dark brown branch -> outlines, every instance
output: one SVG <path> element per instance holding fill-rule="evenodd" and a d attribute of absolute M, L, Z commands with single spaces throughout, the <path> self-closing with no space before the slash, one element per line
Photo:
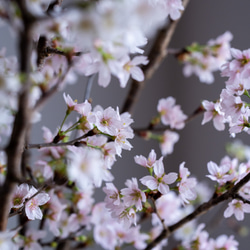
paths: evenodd
<path fill-rule="evenodd" d="M 182 219 L 178 222 L 173 225 L 168 227 L 167 229 L 163 229 L 163 230 L 159 236 L 148 245 L 145 249 L 145 250 L 149 250 L 156 246 L 158 244 L 164 239 L 169 237 L 173 232 L 180 228 L 185 224 L 205 213 L 212 208 L 220 203 L 229 199 L 237 196 L 237 193 L 241 187 L 243 187 L 250 179 L 250 173 L 247 175 L 235 185 L 233 187 L 223 194 L 219 196 L 215 195 L 207 202 L 204 203 L 195 209 L 195 211 L 190 214 Z"/>
<path fill-rule="evenodd" d="M 25 140 L 26 132 L 29 125 L 30 117 L 31 111 L 30 113 L 28 101 L 30 86 L 29 76 L 30 66 L 30 59 L 32 44 L 31 34 L 30 34 L 33 23 L 34 24 L 35 20 L 31 14 L 26 11 L 25 6 L 25 1 L 16 1 L 21 11 L 22 15 L 24 28 L 20 35 L 19 45 L 20 47 L 20 73 L 24 76 L 24 80 L 22 84 L 23 87 L 20 92 L 18 100 L 18 110 L 16 115 L 10 140 L 6 148 L 7 158 L 7 173 L 5 181 L 0 191 L 0 198 L 1 202 L 0 211 L 0 230 L 2 231 L 6 229 L 7 225 L 8 217 L 12 196 L 15 189 L 16 183 L 18 183 L 22 176 L 21 169 L 21 162 L 23 147 Z"/>
<path fill-rule="evenodd" d="M 163 60 L 167 55 L 167 48 L 172 38 L 177 25 L 180 19 L 180 17 L 178 20 L 172 21 L 171 19 L 170 23 L 161 29 L 159 31 L 156 38 L 152 48 L 148 56 L 149 62 L 148 64 L 142 67 L 143 73 L 144 71 L 145 80 L 141 82 L 134 80 L 132 82 L 129 92 L 125 101 L 122 109 L 122 113 L 124 112 L 128 112 L 132 113 L 132 111 L 141 91 L 142 90 L 144 86 L 146 81 L 152 77 L 152 76 L 156 71 L 162 62 Z M 185 9 L 187 5 L 189 1 L 189 0 L 183 0 L 183 5 Z"/>

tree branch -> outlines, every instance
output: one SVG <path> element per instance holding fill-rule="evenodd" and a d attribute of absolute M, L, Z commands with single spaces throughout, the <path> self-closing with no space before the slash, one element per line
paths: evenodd
<path fill-rule="evenodd" d="M 92 130 L 91 129 L 88 133 L 81 136 L 77 138 L 67 142 L 61 143 L 52 143 L 54 142 L 48 143 L 33 144 L 29 144 L 24 147 L 24 150 L 27 150 L 33 148 L 38 148 L 38 149 L 46 147 L 56 147 L 67 146 L 72 145 L 79 146 L 79 141 L 89 136 L 91 136 L 95 135 L 94 131 Z"/>
<path fill-rule="evenodd" d="M 229 190 L 221 195 L 214 195 L 209 201 L 202 204 L 198 207 L 195 210 L 195 211 L 190 214 L 182 219 L 178 222 L 173 225 L 168 227 L 167 229 L 163 229 L 163 230 L 159 236 L 148 245 L 145 249 L 145 250 L 149 250 L 156 246 L 158 244 L 164 239 L 169 237 L 173 232 L 180 228 L 185 224 L 199 216 L 205 213 L 212 208 L 218 204 L 224 201 L 235 197 L 240 188 L 244 186 L 250 179 L 250 173 L 248 173 L 248 174 Z"/>
<path fill-rule="evenodd" d="M 25 79 L 22 84 L 23 88 L 20 92 L 18 100 L 18 110 L 16 115 L 10 140 L 6 148 L 7 158 L 7 173 L 5 181 L 0 191 L 0 198 L 1 202 L 0 211 L 0 230 L 2 231 L 6 230 L 8 218 L 12 195 L 15 189 L 16 183 L 19 182 L 22 176 L 21 169 L 21 162 L 23 147 L 25 140 L 26 132 L 29 125 L 30 119 L 29 97 L 30 83 L 29 79 L 30 61 L 31 50 L 32 46 L 31 31 L 32 25 L 34 24 L 35 20 L 31 14 L 26 11 L 25 6 L 25 1 L 16 1 L 20 9 L 22 14 L 23 22 L 24 27 L 20 34 L 19 47 L 20 45 L 20 72 L 24 77 Z"/>
<path fill-rule="evenodd" d="M 124 112 L 128 112 L 132 113 L 132 111 L 141 91 L 142 90 L 144 86 L 146 81 L 149 80 L 156 71 L 162 62 L 163 60 L 167 55 L 167 49 L 175 31 L 180 18 L 178 20 L 172 21 L 171 19 L 170 23 L 161 29 L 159 31 L 156 38 L 152 48 L 148 56 L 149 62 L 148 64 L 142 67 L 143 73 L 144 71 L 145 80 L 141 82 L 134 80 L 132 82 L 129 92 L 125 101 L 122 109 L 122 113 Z M 189 1 L 190 0 L 183 0 L 183 4 L 184 8 L 185 9 Z"/>

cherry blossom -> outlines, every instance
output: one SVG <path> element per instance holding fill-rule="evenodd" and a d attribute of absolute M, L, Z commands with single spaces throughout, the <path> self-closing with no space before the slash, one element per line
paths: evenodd
<path fill-rule="evenodd" d="M 146 157 L 145 157 L 141 155 L 138 156 L 137 154 L 134 158 L 135 162 L 140 165 L 148 168 L 152 168 L 154 164 L 156 161 L 156 154 L 154 149 L 152 149 L 149 154 L 147 159 Z"/>
<path fill-rule="evenodd" d="M 17 250 L 18 248 L 18 246 L 13 242 L 13 238 L 16 233 L 15 231 L 8 231 L 10 230 L 6 231 L 0 232 L 0 245 L 1 249 L 7 249 L 5 250 L 10 249 Z"/>
<path fill-rule="evenodd" d="M 163 161 L 163 157 L 162 157 L 157 161 L 155 162 L 154 166 L 153 170 L 154 169 L 155 176 L 146 176 L 140 179 L 141 183 L 148 187 L 149 189 L 153 190 L 157 190 L 161 193 L 163 194 L 167 194 L 170 190 L 168 185 L 173 183 L 175 182 L 177 178 L 177 174 L 175 173 L 173 173 L 165 174 L 164 169 Z"/>
<path fill-rule="evenodd" d="M 168 97 L 164 99 L 163 98 L 159 100 L 157 108 L 157 110 L 160 114 L 162 123 L 165 125 L 170 125 L 170 128 L 183 129 L 185 125 L 185 123 L 184 122 L 187 117 L 182 111 L 179 105 L 175 105 L 175 99 L 172 97 Z"/>
<path fill-rule="evenodd" d="M 197 195 L 196 194 L 195 188 L 197 184 L 197 180 L 194 178 L 189 178 L 187 177 L 191 174 L 190 173 L 188 169 L 184 167 L 185 163 L 186 162 L 184 162 L 180 164 L 179 169 L 179 178 L 182 180 L 177 184 L 180 195 L 180 197 L 183 203 L 189 203 L 189 200 L 193 200 L 195 199 Z"/>
<path fill-rule="evenodd" d="M 225 165 L 219 166 L 215 163 L 211 161 L 209 163 L 208 161 L 207 167 L 210 174 L 206 176 L 210 178 L 210 179 L 216 181 L 221 185 L 225 184 L 228 181 L 232 180 L 234 177 L 234 176 L 230 174 L 229 169 L 230 171 L 230 167 L 229 165 Z"/>
<path fill-rule="evenodd" d="M 19 186 L 17 186 L 12 199 L 12 203 L 11 207 L 15 208 L 19 208 L 23 206 L 26 198 L 28 197 L 29 192 L 29 188 L 28 184 L 22 184 Z"/>
<path fill-rule="evenodd" d="M 244 213 L 250 213 L 250 205 L 245 203 L 242 202 L 244 201 L 233 199 L 228 205 L 227 209 L 224 212 L 224 217 L 227 218 L 233 215 L 234 214 L 237 220 L 243 220 L 244 218 Z"/>
<path fill-rule="evenodd" d="M 208 122 L 212 119 L 213 119 L 213 124 L 216 129 L 220 131 L 225 129 L 225 121 L 224 114 L 221 110 L 219 102 L 213 103 L 215 102 L 211 102 L 204 100 L 203 102 L 202 100 L 202 105 L 205 110 L 204 117 L 202 121 L 202 125 Z"/>
<path fill-rule="evenodd" d="M 106 171 L 103 167 L 103 162 L 101 152 L 95 149 L 79 148 L 73 146 L 68 148 L 70 149 L 69 157 L 70 161 L 67 170 L 70 180 L 75 181 L 79 188 L 84 190 L 90 188 L 94 185 L 100 187 L 102 182 L 105 178 L 105 171 Z"/>
<path fill-rule="evenodd" d="M 108 208 L 112 208 L 115 204 L 116 207 L 116 205 L 120 205 L 121 201 L 120 196 L 120 194 L 118 190 L 114 185 L 113 183 L 106 183 L 106 187 L 103 188 L 103 190 L 106 194 L 105 200 L 106 204 L 107 209 Z"/>
<path fill-rule="evenodd" d="M 39 219 L 41 220 L 43 216 L 41 209 L 40 210 L 39 206 L 43 205 L 49 201 L 50 197 L 47 193 L 43 192 L 41 192 L 37 194 L 38 190 L 32 186 L 29 191 L 28 195 L 27 196 L 28 200 L 25 204 L 25 212 L 28 218 L 28 219 L 32 220 Z"/>
<path fill-rule="evenodd" d="M 132 180 L 127 180 L 125 184 L 126 184 L 128 188 L 125 188 L 121 189 L 121 195 L 123 195 L 123 198 L 122 198 L 126 206 L 131 206 L 135 205 L 135 206 L 138 211 L 142 210 L 142 202 L 146 202 L 146 198 L 145 193 L 141 191 L 138 187 L 138 183 L 136 178 L 132 178 Z"/>
<path fill-rule="evenodd" d="M 165 156 L 172 153 L 174 149 L 174 145 L 179 139 L 179 134 L 170 130 L 166 130 L 161 138 L 160 145 L 161 152 L 163 156 Z"/>
<path fill-rule="evenodd" d="M 24 249 L 25 250 L 30 250 L 34 249 L 38 250 L 42 250 L 42 247 L 38 242 L 39 239 L 43 239 L 46 235 L 46 231 L 40 230 L 35 231 L 35 230 L 30 229 L 26 232 L 25 236 L 19 237 L 18 242 L 19 247 L 23 247 Z"/>

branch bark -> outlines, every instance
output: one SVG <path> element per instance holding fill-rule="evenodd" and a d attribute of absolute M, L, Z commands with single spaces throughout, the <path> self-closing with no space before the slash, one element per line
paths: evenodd
<path fill-rule="evenodd" d="M 20 72 L 24 79 L 22 83 L 22 88 L 19 95 L 18 102 L 18 110 L 16 114 L 11 137 L 9 142 L 6 148 L 7 160 L 7 173 L 5 181 L 3 185 L 0 190 L 0 198 L 1 202 L 0 211 L 0 231 L 6 230 L 12 195 L 15 189 L 16 184 L 19 182 L 22 177 L 21 166 L 21 157 L 22 159 L 23 146 L 25 142 L 26 131 L 29 126 L 30 117 L 29 104 L 28 106 L 29 98 L 30 83 L 29 81 L 30 59 L 32 45 L 31 32 L 32 25 L 33 25 L 35 20 L 26 10 L 25 5 L 25 1 L 16 1 L 22 13 L 23 23 L 24 27 L 20 34 L 19 46 L 20 48 Z"/>

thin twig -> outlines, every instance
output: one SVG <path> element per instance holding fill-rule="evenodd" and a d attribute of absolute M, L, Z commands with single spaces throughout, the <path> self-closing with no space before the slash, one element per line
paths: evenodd
<path fill-rule="evenodd" d="M 54 142 L 48 143 L 33 144 L 29 144 L 24 147 L 24 150 L 26 150 L 34 148 L 41 149 L 39 148 L 50 147 L 57 147 L 68 146 L 73 145 L 78 146 L 80 141 L 81 140 L 89 136 L 91 136 L 95 134 L 93 130 L 92 130 L 87 133 L 77 138 L 67 142 L 59 143 L 52 143 Z"/>

